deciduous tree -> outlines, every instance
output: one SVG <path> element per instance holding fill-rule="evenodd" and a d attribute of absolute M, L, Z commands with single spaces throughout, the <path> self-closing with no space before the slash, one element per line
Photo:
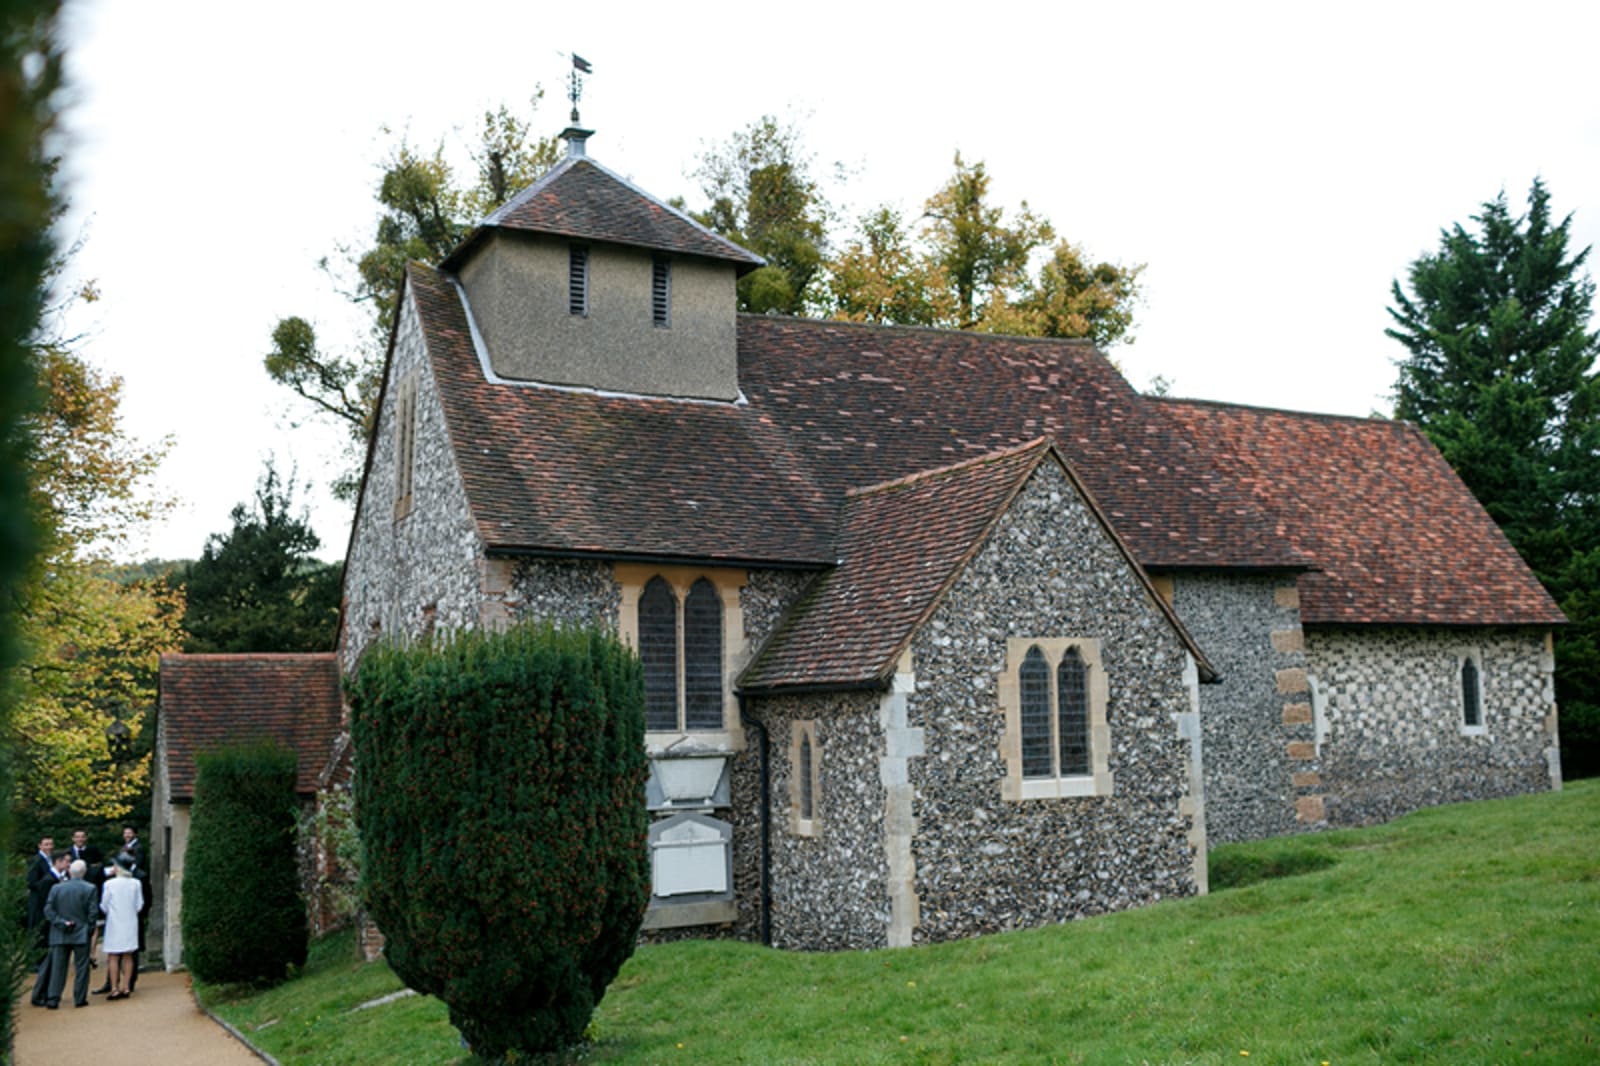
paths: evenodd
<path fill-rule="evenodd" d="M 24 656 L 14 675 L 18 690 L 12 732 L 19 741 L 17 796 L 34 808 L 69 807 L 87 816 L 120 816 L 148 785 L 148 738 L 143 736 L 156 695 L 159 655 L 179 646 L 182 597 L 157 581 L 121 583 L 111 578 L 109 556 L 167 505 L 150 494 L 146 483 L 165 453 L 167 442 L 146 446 L 126 436 L 120 420 L 121 380 L 98 372 L 57 339 L 34 350 L 42 408 L 28 419 L 31 505 L 39 519 L 43 550 L 19 599 Z M 117 721 L 129 727 L 138 757 L 122 764 L 113 760 L 105 730 Z"/>
<path fill-rule="evenodd" d="M 710 206 L 697 216 L 701 223 L 767 260 L 767 265 L 742 276 L 737 287 L 740 311 L 802 315 L 815 306 L 825 254 L 830 209 L 813 174 L 813 162 L 803 151 L 799 129 L 768 115 L 702 153 L 697 173 Z"/>
<path fill-rule="evenodd" d="M 474 182 L 464 182 L 449 162 L 443 141 L 429 150 L 416 148 L 403 134 L 391 148 L 374 194 L 380 209 L 371 244 L 363 249 L 344 249 L 320 265 L 345 298 L 366 310 L 369 328 L 365 340 L 350 351 L 329 350 L 320 343 L 316 326 L 303 316 L 286 316 L 275 325 L 264 364 L 269 376 L 301 397 L 318 415 L 332 419 L 347 431 L 350 446 L 345 470 L 333 481 L 336 493 L 347 500 L 354 497 L 381 370 L 405 264 L 412 259 L 433 263 L 446 256 L 479 220 L 555 164 L 560 152 L 554 139 L 531 136 L 531 122 L 501 106 L 484 114 L 471 155 L 478 170 Z M 538 91 L 531 102 L 536 109 L 543 92 Z"/>
<path fill-rule="evenodd" d="M 1458 223 L 1442 232 L 1437 252 L 1419 257 L 1410 267 L 1407 288 L 1393 282 L 1390 336 L 1406 347 L 1396 388 L 1396 416 L 1416 422 L 1430 437 L 1569 615 L 1572 624 L 1558 632 L 1557 682 L 1568 768 L 1600 771 L 1593 753 L 1578 741 L 1600 725 L 1600 604 L 1593 592 L 1600 569 L 1600 383 L 1594 368 L 1600 336 L 1589 329 L 1594 285 L 1584 268 L 1590 249 L 1569 250 L 1571 215 L 1556 221 L 1544 182 L 1535 180 L 1528 194 L 1526 214 L 1514 215 L 1503 193 L 1484 204 L 1471 229 Z"/>
<path fill-rule="evenodd" d="M 828 308 L 835 317 L 856 321 L 966 329 L 1031 336 L 1088 338 L 1103 347 L 1130 341 L 1142 267 L 1092 261 L 1082 247 L 1056 238 L 1052 225 L 1024 204 L 1011 216 L 992 200 L 989 174 L 983 162 L 968 164 L 957 153 L 954 173 L 926 203 L 920 226 L 914 234 L 896 209 L 884 205 L 867 214 L 827 268 Z"/>

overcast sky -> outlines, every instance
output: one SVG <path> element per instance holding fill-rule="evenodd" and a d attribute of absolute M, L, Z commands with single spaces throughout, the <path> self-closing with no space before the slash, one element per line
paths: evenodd
<path fill-rule="evenodd" d="M 1098 259 L 1148 264 L 1136 341 L 1113 352 L 1138 388 L 1161 374 L 1179 395 L 1353 415 L 1388 410 L 1399 346 L 1384 336 L 1390 281 L 1503 188 L 1519 212 L 1533 177 L 1543 175 L 1559 213 L 1573 212 L 1577 247 L 1600 242 L 1600 103 L 1592 81 L 1600 6 L 1579 3 L 1079 4 L 562 4 L 303 2 L 243 5 L 155 0 L 68 0 L 70 233 L 85 240 L 74 273 L 96 280 L 104 298 L 72 321 L 92 362 L 124 379 L 126 426 L 137 437 L 175 439 L 160 482 L 180 507 L 142 543 L 143 554 L 191 558 L 250 493 L 268 455 L 308 480 L 325 558 L 343 555 L 350 514 L 325 496 L 339 438 L 303 421 L 306 412 L 260 368 L 273 324 L 290 313 L 312 318 L 326 335 L 353 327 L 316 261 L 370 237 L 385 125 L 462 157 L 477 116 L 499 102 L 520 108 L 541 84 L 540 133 L 566 125 L 566 52 L 593 63 L 581 107 L 593 157 L 656 195 L 699 201 L 692 173 L 697 152 L 767 113 L 797 122 L 821 168 L 842 163 L 850 178 L 830 191 L 849 216 L 886 201 L 914 214 L 950 173 L 954 151 L 987 163 L 998 203 L 1027 202 Z"/>

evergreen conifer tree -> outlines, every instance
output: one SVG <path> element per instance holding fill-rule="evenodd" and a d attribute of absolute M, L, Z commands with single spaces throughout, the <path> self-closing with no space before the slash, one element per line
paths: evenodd
<path fill-rule="evenodd" d="M 1422 427 L 1567 613 L 1572 624 L 1557 633 L 1557 695 L 1561 708 L 1565 773 L 1570 777 L 1600 771 L 1595 761 L 1600 719 L 1600 600 L 1593 578 L 1600 574 L 1600 383 L 1594 368 L 1600 336 L 1589 329 L 1594 285 L 1584 268 L 1590 250 L 1569 251 L 1571 215 L 1555 222 L 1546 185 L 1536 178 L 1529 192 L 1527 214 L 1514 217 L 1503 192 L 1474 216 L 1475 230 L 1457 224 L 1442 232 L 1438 252 L 1418 258 L 1409 270 L 1409 292 L 1394 282 L 1389 335 L 1407 348 L 1396 389 L 1396 415 Z"/>
<path fill-rule="evenodd" d="M 267 740 L 223 748 L 197 756 L 194 806 L 185 860 L 182 917 L 185 962 L 195 975 L 208 982 L 282 981 L 291 967 L 304 965 L 308 947 L 307 915 L 299 884 L 295 787 L 297 754 Z"/>

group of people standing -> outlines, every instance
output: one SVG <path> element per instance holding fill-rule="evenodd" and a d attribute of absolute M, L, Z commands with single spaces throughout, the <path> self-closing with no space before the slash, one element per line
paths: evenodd
<path fill-rule="evenodd" d="M 43 837 L 27 871 L 29 927 L 37 932 L 36 949 L 44 949 L 37 966 L 31 1004 L 58 1010 L 70 961 L 74 976 L 74 1006 L 88 1006 L 90 977 L 97 945 L 107 958 L 107 976 L 102 986 L 92 991 L 114 1001 L 130 997 L 137 982 L 139 957 L 144 947 L 144 919 L 149 910 L 151 894 L 142 845 L 132 825 L 123 827 L 123 841 L 108 864 L 102 852 L 88 843 L 86 830 L 74 830 L 72 847 L 56 851 L 53 837 Z"/>

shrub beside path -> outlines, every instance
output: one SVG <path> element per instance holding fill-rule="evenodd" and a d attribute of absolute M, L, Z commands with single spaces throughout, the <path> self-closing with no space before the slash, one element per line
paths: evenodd
<path fill-rule="evenodd" d="M 191 992 L 188 973 L 141 972 L 136 992 L 129 999 L 110 1002 L 103 996 L 90 996 L 90 1006 L 79 1010 L 71 1004 L 71 977 L 60 1009 L 52 1011 L 30 1005 L 31 979 L 26 982 L 20 999 L 14 1059 L 17 1066 L 57 1063 L 115 1062 L 118 1066 L 261 1066 L 260 1058 L 199 1009 Z M 105 972 L 103 963 L 91 976 L 97 987 Z"/>

